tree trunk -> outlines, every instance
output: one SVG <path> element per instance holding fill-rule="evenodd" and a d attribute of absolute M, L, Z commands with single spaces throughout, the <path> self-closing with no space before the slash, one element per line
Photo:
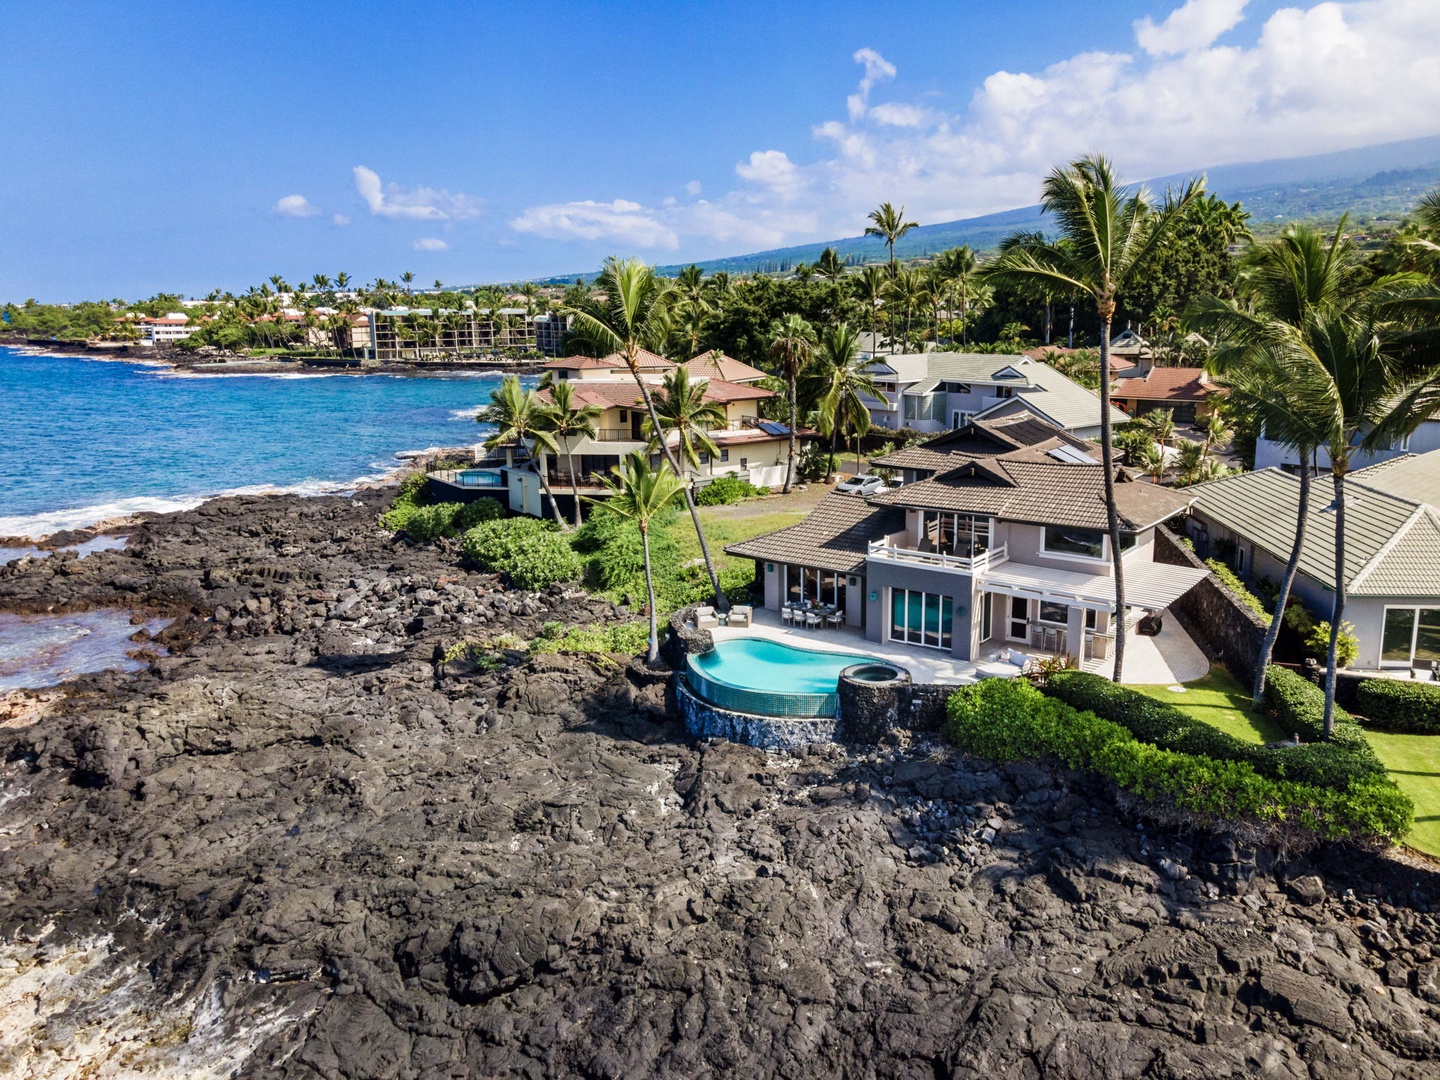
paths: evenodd
<path fill-rule="evenodd" d="M 1048 298 L 1045 303 L 1044 314 L 1044 345 L 1051 345 L 1053 316 L 1053 302 Z"/>
<path fill-rule="evenodd" d="M 1120 683 L 1122 677 L 1126 635 L 1123 556 L 1120 546 L 1119 517 L 1115 500 L 1115 467 L 1110 406 L 1109 340 L 1111 320 L 1102 311 L 1100 355 L 1101 439 L 1102 461 L 1104 472 L 1104 494 L 1116 593 L 1115 618 L 1114 682 Z"/>
<path fill-rule="evenodd" d="M 1267 631 L 1257 663 L 1252 695 L 1253 704 L 1257 712 L 1263 704 L 1266 675 L 1280 630 L 1292 585 L 1297 572 L 1308 520 L 1308 503 L 1311 481 L 1311 472 L 1302 454 L 1299 496 L 1299 510 L 1296 523 L 1294 543 L 1281 581 L 1271 624 Z"/>
<path fill-rule="evenodd" d="M 547 479 L 545 457 L 544 452 L 538 452 L 537 457 L 537 472 L 543 493 L 549 500 L 553 516 L 558 527 L 563 531 L 565 527 L 565 523 L 561 515 L 556 501 Z"/>
<path fill-rule="evenodd" d="M 667 442 L 648 386 L 640 375 L 637 358 L 631 357 L 627 348 L 626 360 L 643 398 L 652 427 L 662 452 L 669 466 L 682 483 L 686 500 L 711 582 L 717 611 L 728 611 L 728 604 L 720 588 L 717 572 L 700 522 L 690 486 Z"/>
<path fill-rule="evenodd" d="M 1345 542 L 1345 497 L 1344 484 L 1346 464 L 1342 462 L 1337 469 L 1332 454 L 1333 483 L 1335 494 L 1335 592 L 1331 618 L 1331 631 L 1328 645 L 1323 718 L 1324 737 L 1329 740 L 1333 733 L 1336 688 L 1338 672 L 1338 642 L 1346 601 Z"/>
<path fill-rule="evenodd" d="M 785 494 L 790 493 L 793 484 L 797 451 L 797 440 L 796 427 L 798 422 L 797 381 L 797 376 L 793 369 L 789 378 L 789 392 L 790 396 L 788 453 L 786 478 L 781 492 Z"/>
<path fill-rule="evenodd" d="M 577 529 L 583 524 L 579 494 L 574 462 L 573 449 L 569 444 L 567 438 L 567 456 L 568 470 L 574 503 L 574 524 Z"/>
<path fill-rule="evenodd" d="M 833 481 L 835 473 L 837 438 L 839 427 L 838 416 L 832 426 L 829 455 L 827 463 L 827 482 Z"/>
<path fill-rule="evenodd" d="M 658 619 L 648 536 L 648 527 L 642 524 L 640 528 L 641 534 L 645 576 L 647 589 L 649 620 L 649 631 L 647 653 L 647 663 L 654 666 L 659 660 Z"/>

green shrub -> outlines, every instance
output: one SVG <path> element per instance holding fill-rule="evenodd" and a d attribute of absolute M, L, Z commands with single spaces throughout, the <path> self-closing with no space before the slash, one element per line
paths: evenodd
<path fill-rule="evenodd" d="M 466 557 L 482 569 L 506 575 L 516 588 L 537 591 L 556 583 L 577 580 L 583 571 L 582 561 L 572 548 L 568 537 L 556 531 L 548 523 L 530 517 L 516 517 L 485 522 L 470 529 L 464 535 L 463 550 Z"/>
<path fill-rule="evenodd" d="M 695 500 L 697 505 L 706 506 L 723 505 L 735 503 L 758 494 L 758 489 L 748 482 L 738 477 L 726 475 L 715 479 L 700 489 Z"/>
<path fill-rule="evenodd" d="M 505 509 L 499 501 L 487 497 L 478 499 L 463 505 L 462 509 L 456 514 L 453 523 L 455 531 L 453 535 L 459 535 L 484 522 L 500 520 L 505 517 Z"/>
<path fill-rule="evenodd" d="M 612 593 L 629 591 L 639 595 L 644 592 L 643 548 L 638 528 L 635 523 L 601 506 L 596 507 L 589 519 L 572 537 L 572 547 L 585 556 L 585 579 L 593 587 Z M 680 571 L 680 555 L 670 530 L 676 515 L 668 514 L 653 524 L 650 533 L 651 566 L 658 578 Z"/>
<path fill-rule="evenodd" d="M 1261 619 L 1265 626 L 1269 626 L 1272 620 L 1272 615 L 1263 602 L 1249 590 L 1237 575 L 1224 563 L 1214 558 L 1205 560 L 1205 564 L 1216 576 L 1241 602 Z"/>
<path fill-rule="evenodd" d="M 1297 735 L 1304 741 L 1319 742 L 1324 740 L 1323 719 L 1324 694 L 1322 689 L 1288 668 L 1272 667 L 1267 670 L 1265 697 L 1266 704 L 1283 730 Z M 1337 705 L 1334 710 L 1334 725 L 1330 742 L 1344 747 L 1379 764 L 1378 759 L 1361 729 L 1352 716 Z"/>
<path fill-rule="evenodd" d="M 382 516 L 382 524 L 418 542 L 429 542 L 442 537 L 455 538 L 474 525 L 502 518 L 505 511 L 495 499 L 483 498 L 467 504 L 455 503 L 442 503 L 430 505 L 416 505 L 397 499 L 391 510 Z"/>
<path fill-rule="evenodd" d="M 1336 659 L 1338 667 L 1343 668 L 1348 667 L 1358 656 L 1358 640 L 1354 633 L 1354 624 L 1348 621 L 1342 621 L 1336 645 L 1337 653 Z M 1304 643 L 1310 654 L 1324 661 L 1328 660 L 1329 642 L 1331 631 L 1331 622 L 1322 621 L 1314 624 L 1311 630 L 1305 636 Z"/>
<path fill-rule="evenodd" d="M 1071 768 L 1091 770 L 1123 790 L 1153 803 L 1158 811 L 1181 811 L 1208 822 L 1246 820 L 1288 827 L 1330 840 L 1394 841 L 1406 834 L 1413 819 L 1413 804 L 1387 777 L 1374 777 L 1344 791 L 1262 776 L 1249 762 L 1225 761 L 1165 749 L 1137 740 L 1125 727 L 1045 695 L 1024 680 L 988 680 L 959 690 L 948 700 L 946 733 L 961 749 L 1001 762 L 1052 756 Z"/>
<path fill-rule="evenodd" d="M 428 497 L 427 474 L 422 470 L 416 470 L 407 474 L 401 481 L 397 498 L 397 502 L 403 500 L 417 506 L 428 504 Z"/>
<path fill-rule="evenodd" d="M 1375 725 L 1398 731 L 1426 734 L 1440 734 L 1440 683 L 1372 678 L 1360 683 L 1357 692 L 1358 705 L 1364 717 Z"/>
<path fill-rule="evenodd" d="M 1226 761 L 1247 762 L 1261 774 L 1274 779 L 1287 780 L 1344 790 L 1384 772 L 1373 753 L 1359 752 L 1352 745 L 1313 741 L 1292 747 L 1267 747 L 1248 743 L 1190 716 L 1181 708 L 1121 686 L 1099 676 L 1077 671 L 1062 671 L 1047 677 L 1045 692 L 1080 710 L 1087 710 L 1126 728 L 1138 740 L 1164 749 Z"/>
<path fill-rule="evenodd" d="M 603 626 L 577 626 L 556 635 L 545 635 L 531 643 L 530 651 L 534 653 L 576 652 L 587 653 L 619 653 L 636 656 L 647 649 L 649 634 L 648 620 Z"/>

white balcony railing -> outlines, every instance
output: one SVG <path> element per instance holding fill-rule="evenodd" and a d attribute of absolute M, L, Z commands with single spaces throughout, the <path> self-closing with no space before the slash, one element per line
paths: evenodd
<path fill-rule="evenodd" d="M 1008 561 L 1007 544 L 1002 544 L 971 557 L 963 557 L 934 552 L 926 552 L 893 546 L 884 540 L 876 540 L 868 545 L 868 557 L 930 566 L 942 569 L 974 574 L 999 565 Z"/>

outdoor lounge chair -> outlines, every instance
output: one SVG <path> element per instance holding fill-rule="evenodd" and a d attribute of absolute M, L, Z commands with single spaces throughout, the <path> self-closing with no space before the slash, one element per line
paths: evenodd
<path fill-rule="evenodd" d="M 696 609 L 695 615 L 697 628 L 702 629 L 716 628 L 720 625 L 713 606 L 701 606 Z"/>
<path fill-rule="evenodd" d="M 732 627 L 750 627 L 752 617 L 752 608 L 747 605 L 737 605 L 732 607 L 729 613 L 728 625 Z"/>

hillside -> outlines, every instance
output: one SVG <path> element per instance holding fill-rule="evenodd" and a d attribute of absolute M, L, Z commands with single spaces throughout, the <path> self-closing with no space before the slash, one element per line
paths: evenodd
<path fill-rule="evenodd" d="M 1393 222 L 1407 213 L 1421 195 L 1440 184 L 1440 135 L 1314 156 L 1224 165 L 1204 169 L 1210 190 L 1229 201 L 1241 201 L 1253 216 L 1252 227 L 1262 234 L 1279 222 L 1298 219 L 1334 221 L 1347 211 L 1355 226 Z M 917 258 L 966 243 L 980 251 L 992 249 L 1010 232 L 1042 228 L 1044 221 L 1037 204 L 961 220 L 925 225 L 907 234 L 897 245 L 897 257 Z M 885 257 L 884 245 L 874 237 L 856 236 L 699 261 L 704 271 L 738 273 L 787 269 L 799 262 L 814 262 L 827 245 L 854 262 L 879 261 Z M 1146 181 L 1147 186 L 1159 190 L 1188 178 L 1193 173 L 1180 173 Z M 661 273 L 672 275 L 684 264 L 659 267 Z"/>

